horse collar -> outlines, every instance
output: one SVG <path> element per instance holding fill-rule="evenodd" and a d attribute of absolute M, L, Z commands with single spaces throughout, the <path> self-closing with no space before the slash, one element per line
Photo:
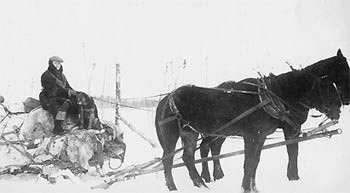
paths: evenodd
<path fill-rule="evenodd" d="M 276 119 L 278 119 L 289 124 L 292 128 L 296 130 L 298 128 L 298 124 L 295 123 L 290 117 L 291 112 L 286 110 L 286 109 L 283 103 L 279 97 L 271 91 L 271 81 L 269 77 L 264 76 L 259 79 L 257 79 L 258 85 L 258 89 L 260 102 L 262 102 L 266 100 L 272 101 L 268 104 L 263 106 L 264 111 L 272 117 Z"/>

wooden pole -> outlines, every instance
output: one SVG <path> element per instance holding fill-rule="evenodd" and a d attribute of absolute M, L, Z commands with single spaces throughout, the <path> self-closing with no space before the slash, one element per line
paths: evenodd
<path fill-rule="evenodd" d="M 328 137 L 332 136 L 333 135 L 341 134 L 341 129 L 335 129 L 337 130 L 333 130 L 316 134 L 310 136 L 306 136 L 287 140 L 266 145 L 262 146 L 262 150 L 269 149 L 281 146 L 288 145 L 301 142 L 319 138 Z M 197 164 L 198 163 L 226 158 L 239 155 L 244 154 L 244 150 L 240 150 L 238 151 L 227 153 L 205 158 L 203 158 L 193 161 Z M 154 168 L 147 170 L 145 170 L 135 174 L 131 174 L 131 175 L 136 176 L 161 171 L 164 169 L 162 165 L 161 167 Z M 178 164 L 174 164 L 172 168 L 177 168 L 185 166 L 185 164 L 183 163 L 176 163 Z"/>
<path fill-rule="evenodd" d="M 144 139 L 148 142 L 150 143 L 153 148 L 157 147 L 156 143 L 155 143 L 150 139 L 144 135 L 141 131 L 139 131 L 130 123 L 125 119 L 121 117 L 119 109 L 120 109 L 121 100 L 120 81 L 120 65 L 118 64 L 116 64 L 116 96 L 115 119 L 115 124 L 118 128 L 120 126 L 119 124 L 119 120 L 120 120 L 126 124 L 131 130 L 135 132 Z"/>
<path fill-rule="evenodd" d="M 122 122 L 126 125 L 134 132 L 144 139 L 146 141 L 154 148 L 158 147 L 157 146 L 157 144 L 151 140 L 151 139 L 144 135 L 141 131 L 137 130 L 135 126 L 134 126 L 129 122 L 121 116 L 119 117 Z"/>
<path fill-rule="evenodd" d="M 153 173 L 164 170 L 163 166 L 150 169 L 144 171 L 143 169 L 156 163 L 161 161 L 163 159 L 157 158 L 151 161 L 136 166 L 134 165 L 125 169 L 126 173 L 124 170 L 120 171 L 114 175 L 109 178 L 105 180 L 105 182 L 99 185 L 91 187 L 91 189 L 99 189 L 101 188 L 106 189 L 110 186 L 116 182 L 121 181 L 130 180 L 128 179 L 133 179 L 137 176 L 146 174 Z M 320 138 L 326 137 L 330 137 L 333 135 L 341 134 L 343 130 L 339 129 L 335 129 L 337 130 L 333 130 L 315 134 L 310 136 L 305 135 L 305 136 L 275 143 L 269 144 L 262 147 L 263 150 L 291 144 L 310 140 Z M 219 155 L 211 157 L 195 160 L 195 164 L 203 162 L 220 159 L 244 154 L 244 150 L 240 150 L 233 152 Z M 183 163 L 177 163 L 179 164 L 174 164 L 172 168 L 178 168 L 186 165 Z"/>
<path fill-rule="evenodd" d="M 104 97 L 104 93 L 106 78 L 106 69 L 107 65 L 105 63 L 104 70 L 104 75 L 102 88 L 101 95 L 102 100 Z M 104 103 L 102 102 L 100 103 L 101 107 L 101 114 L 103 118 L 104 116 Z"/>
<path fill-rule="evenodd" d="M 120 113 L 119 111 L 120 107 L 121 99 L 120 82 L 120 65 L 118 64 L 116 64 L 116 99 L 115 116 L 115 124 L 118 128 L 119 127 Z"/>

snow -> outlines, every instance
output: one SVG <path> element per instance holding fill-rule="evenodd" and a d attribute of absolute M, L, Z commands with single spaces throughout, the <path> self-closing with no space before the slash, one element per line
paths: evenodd
<path fill-rule="evenodd" d="M 347 184 L 350 182 L 350 170 L 348 166 L 350 159 L 348 148 L 350 145 L 350 133 L 347 128 L 350 124 L 349 116 L 350 112 L 349 108 L 345 107 L 342 111 L 341 118 L 338 124 L 329 129 L 342 128 L 343 134 L 334 136 L 330 139 L 324 138 L 303 142 L 299 144 L 299 175 L 302 180 L 289 182 L 286 176 L 286 169 L 288 161 L 285 147 L 279 147 L 263 151 L 257 172 L 257 185 L 260 192 L 266 192 L 270 193 L 279 192 L 308 193 L 312 192 L 325 193 L 329 192 L 336 193 L 348 192 Z M 82 192 L 86 193 L 91 192 L 101 192 L 105 193 L 112 192 L 168 192 L 165 183 L 164 176 L 162 171 L 137 177 L 128 181 L 117 182 L 105 190 L 101 189 L 91 190 L 90 187 L 97 185 L 103 182 L 101 178 L 94 176 L 73 176 L 67 170 L 60 173 L 70 176 L 70 180 L 64 179 L 61 176 L 54 185 L 50 184 L 44 179 L 33 176 L 24 175 L 20 176 L 2 176 L 0 179 L 1 192 L 33 192 L 37 193 L 44 192 L 48 192 L 52 193 L 57 192 Z M 221 192 L 241 192 L 240 186 L 243 174 L 243 155 L 227 158 L 221 161 L 225 176 L 222 180 L 217 181 L 207 184 L 210 189 L 194 187 L 188 175 L 187 169 L 183 167 L 179 168 L 173 170 L 174 179 L 179 193 L 192 192 L 208 192 L 212 193 Z M 125 162 L 123 167 L 146 162 L 162 155 L 162 151 L 160 147 L 152 148 L 150 144 L 126 127 L 125 125 L 121 124 L 125 133 L 124 135 L 127 146 Z M 154 113 L 127 109 L 122 109 L 122 115 L 132 123 L 147 136 L 158 143 L 153 125 Z M 242 140 L 232 139 L 227 139 L 224 144 L 222 153 L 226 153 L 242 149 L 243 145 Z M 101 112 L 104 119 L 110 120 L 114 120 L 113 109 L 108 109 Z M 313 127 L 321 121 L 321 118 L 316 119 L 311 118 L 304 124 L 303 128 Z M 282 133 L 276 132 L 273 136 L 282 137 Z M 271 143 L 282 139 L 276 139 L 265 142 Z M 197 165 L 199 172 L 201 165 Z"/>
<path fill-rule="evenodd" d="M 142 97 L 163 93 L 183 84 L 195 84 L 201 86 L 215 86 L 224 81 L 257 76 L 256 70 L 266 74 L 270 72 L 277 74 L 289 70 L 285 60 L 298 68 L 335 55 L 337 49 L 341 48 L 345 56 L 349 57 L 350 50 L 349 21 L 349 1 L 290 0 L 286 1 L 271 0 L 259 1 L 209 1 L 189 0 L 168 1 L 160 0 L 98 1 L 94 0 L 26 1 L 12 1 L 0 4 L 0 43 L 1 59 L 0 94 L 6 98 L 5 103 L 32 96 L 37 98 L 41 89 L 40 76 L 47 68 L 47 59 L 55 54 L 65 59 L 64 71 L 71 84 L 76 90 L 87 91 L 92 95 L 115 96 L 115 64 L 119 63 L 121 67 L 122 97 Z M 350 192 L 346 186 L 350 181 L 349 157 L 350 134 L 347 128 L 350 124 L 348 106 L 343 111 L 340 123 L 332 128 L 343 128 L 343 134 L 329 139 L 319 139 L 301 143 L 299 153 L 299 169 L 300 181 L 289 182 L 286 176 L 287 158 L 286 147 L 281 147 L 263 151 L 257 174 L 257 186 L 261 192 Z M 59 179 L 55 186 L 42 179 L 31 176 L 0 176 L 0 192 L 143 192 L 167 192 L 162 171 L 115 184 L 106 190 L 90 190 L 91 186 L 99 184 L 101 179 L 93 177 L 74 177 L 70 180 Z M 185 168 L 174 169 L 174 180 L 180 192 L 240 192 L 240 186 L 243 174 L 243 155 L 221 160 L 225 175 L 224 179 L 208 184 L 209 189 L 193 187 Z M 153 148 L 139 136 L 122 124 L 125 134 L 125 140 L 128 144 L 124 167 L 151 160 L 162 155 L 161 147 Z M 154 113 L 126 109 L 122 109 L 123 116 L 147 136 L 157 142 L 154 124 Z M 223 153 L 243 149 L 242 140 L 229 139 L 224 144 Z M 114 120 L 114 110 L 101 110 L 105 120 Z M 317 119 L 304 124 L 304 128 L 314 126 L 321 121 Z M 21 112 L 21 104 L 17 103 L 11 110 Z M 182 65 L 186 59 L 186 68 Z"/>

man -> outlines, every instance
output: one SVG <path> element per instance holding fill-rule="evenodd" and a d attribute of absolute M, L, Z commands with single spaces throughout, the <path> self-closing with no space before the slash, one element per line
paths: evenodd
<path fill-rule="evenodd" d="M 47 70 L 42 74 L 41 79 L 42 90 L 39 96 L 40 102 L 43 109 L 49 111 L 53 116 L 55 120 L 54 123 L 54 131 L 53 129 L 54 134 L 63 135 L 65 132 L 62 127 L 62 123 L 65 119 L 68 107 L 73 107 L 78 109 L 76 106 L 76 97 L 77 92 L 73 89 L 71 87 L 63 73 L 63 66 L 62 68 L 63 59 L 57 56 L 50 57 L 48 62 L 49 66 Z"/>

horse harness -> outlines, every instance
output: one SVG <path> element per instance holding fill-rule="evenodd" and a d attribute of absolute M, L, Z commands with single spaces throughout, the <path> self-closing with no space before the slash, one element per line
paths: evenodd
<path fill-rule="evenodd" d="M 271 81 L 269 77 L 261 77 L 261 79 L 257 79 L 258 83 L 258 86 L 259 98 L 261 102 L 265 100 L 269 100 L 272 102 L 268 105 L 266 105 L 262 107 L 267 114 L 276 119 L 278 119 L 289 124 L 295 131 L 298 127 L 298 125 L 290 118 L 291 114 L 291 112 L 287 110 L 282 101 L 281 102 L 281 98 L 276 95 L 273 94 L 271 90 Z"/>
<path fill-rule="evenodd" d="M 297 124 L 290 117 L 292 112 L 287 111 L 283 103 L 287 103 L 284 101 L 270 90 L 271 88 L 271 83 L 269 79 L 265 77 L 260 78 L 262 79 L 258 79 L 258 84 L 243 82 L 247 84 L 259 87 L 258 88 L 258 92 L 253 92 L 241 90 L 228 89 L 214 88 L 206 88 L 209 89 L 220 90 L 225 92 L 229 94 L 236 93 L 251 94 L 255 94 L 259 95 L 260 103 L 259 103 L 233 119 L 216 130 L 212 133 L 206 133 L 200 132 L 194 127 L 186 120 L 182 118 L 182 116 L 175 103 L 173 97 L 174 92 L 170 93 L 168 98 L 166 102 L 168 104 L 173 116 L 168 117 L 164 118 L 165 109 L 167 105 L 164 106 L 161 117 L 165 119 L 160 120 L 159 123 L 160 126 L 176 120 L 178 121 L 178 126 L 181 130 L 186 127 L 190 128 L 192 130 L 205 136 L 228 137 L 217 133 L 233 124 L 252 113 L 259 109 L 263 108 L 265 112 L 275 119 L 278 119 L 290 125 L 292 129 L 298 133 L 297 129 L 299 128 Z"/>
<path fill-rule="evenodd" d="M 316 78 L 310 90 L 311 93 L 314 89 L 318 89 L 318 91 L 319 93 L 322 93 L 322 88 L 321 86 L 322 80 L 331 81 L 329 80 L 327 75 L 322 75 L 324 76 L 318 77 Z M 329 108 L 324 106 L 325 102 L 324 96 L 321 94 L 320 95 L 321 104 L 324 105 L 321 107 L 325 109 L 323 109 L 318 110 L 325 113 L 325 114 L 329 113 Z M 337 95 L 336 100 L 339 101 L 340 104 L 343 105 L 343 103 L 341 99 L 339 91 L 337 87 L 338 86 L 333 86 Z M 311 108 L 310 105 L 307 104 L 307 101 L 299 101 L 299 105 L 300 104 L 306 108 Z M 334 82 L 333 84 L 335 84 Z"/>

